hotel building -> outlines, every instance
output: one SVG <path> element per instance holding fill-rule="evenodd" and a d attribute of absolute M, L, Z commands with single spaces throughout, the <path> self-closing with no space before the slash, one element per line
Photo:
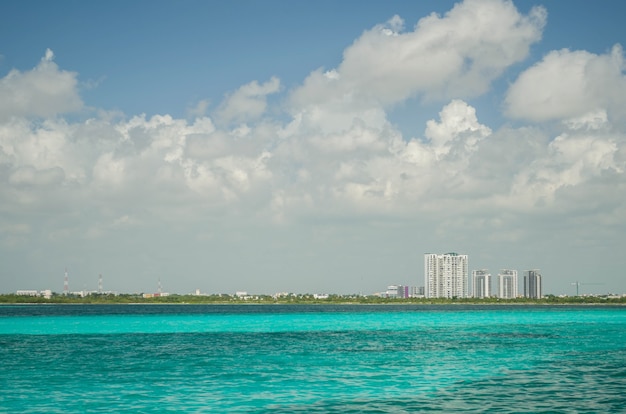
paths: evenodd
<path fill-rule="evenodd" d="M 455 253 L 437 254 L 429 254 L 424 254 L 424 270 L 425 296 L 428 298 L 464 298 L 468 297 L 468 256 Z"/>
<path fill-rule="evenodd" d="M 537 268 L 533 270 L 529 270 L 524 272 L 524 297 L 529 298 L 538 299 L 542 298 L 542 276 Z"/>
<path fill-rule="evenodd" d="M 518 274 L 517 270 L 506 269 L 502 269 L 498 275 L 498 284 L 499 288 L 498 297 L 505 299 L 512 299 L 518 297 Z"/>
<path fill-rule="evenodd" d="M 487 298 L 491 296 L 491 275 L 486 268 L 479 270 L 473 270 L 472 275 L 473 297 L 476 298 Z"/>

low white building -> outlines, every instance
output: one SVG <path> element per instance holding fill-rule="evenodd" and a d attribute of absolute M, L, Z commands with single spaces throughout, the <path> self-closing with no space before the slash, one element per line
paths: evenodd
<path fill-rule="evenodd" d="M 52 296 L 52 291 L 48 289 L 47 290 L 43 290 L 39 291 L 35 290 L 18 290 L 16 291 L 16 295 L 21 296 L 40 297 L 44 297 L 46 299 L 50 299 Z"/>
<path fill-rule="evenodd" d="M 32 296 L 34 297 L 39 296 L 39 292 L 36 290 L 17 290 L 16 295 L 21 296 Z"/>

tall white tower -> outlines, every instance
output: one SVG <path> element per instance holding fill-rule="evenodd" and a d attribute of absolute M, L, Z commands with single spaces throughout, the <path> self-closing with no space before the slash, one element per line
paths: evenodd
<path fill-rule="evenodd" d="M 508 299 L 512 299 L 518 297 L 518 274 L 517 270 L 506 269 L 502 269 L 498 275 L 498 284 L 499 288 L 498 295 L 499 298 Z"/>
<path fill-rule="evenodd" d="M 540 274 L 538 269 L 532 269 L 524 272 L 524 297 L 529 298 L 538 299 L 542 298 L 542 275 Z"/>
<path fill-rule="evenodd" d="M 476 298 L 488 298 L 492 295 L 491 282 L 491 275 L 486 268 L 479 270 L 473 270 L 472 275 L 473 297 Z"/>
<path fill-rule="evenodd" d="M 102 276 L 103 275 L 99 274 L 98 287 L 98 293 L 100 293 L 100 295 L 103 291 L 103 283 Z"/>
<path fill-rule="evenodd" d="M 425 296 L 428 298 L 463 298 L 468 297 L 468 256 L 455 253 L 437 254 L 429 254 L 424 254 L 424 270 Z"/>

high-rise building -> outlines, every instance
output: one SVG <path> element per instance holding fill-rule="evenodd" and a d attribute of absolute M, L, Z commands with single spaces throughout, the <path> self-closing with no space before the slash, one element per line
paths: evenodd
<path fill-rule="evenodd" d="M 518 274 L 517 270 L 506 269 L 502 269 L 498 275 L 498 284 L 499 288 L 498 297 L 505 299 L 512 299 L 518 297 Z"/>
<path fill-rule="evenodd" d="M 529 298 L 538 299 L 542 298 L 542 276 L 537 268 L 532 270 L 525 271 L 524 276 L 524 297 Z"/>
<path fill-rule="evenodd" d="M 398 298 L 407 298 L 411 297 L 410 288 L 409 286 L 399 285 L 398 288 Z"/>
<path fill-rule="evenodd" d="M 472 275 L 473 297 L 476 298 L 487 298 L 491 296 L 491 275 L 486 268 L 479 270 L 473 270 Z"/>
<path fill-rule="evenodd" d="M 424 268 L 425 296 L 428 298 L 463 298 L 468 297 L 468 256 L 455 253 L 448 253 L 444 254 L 424 254 Z"/>

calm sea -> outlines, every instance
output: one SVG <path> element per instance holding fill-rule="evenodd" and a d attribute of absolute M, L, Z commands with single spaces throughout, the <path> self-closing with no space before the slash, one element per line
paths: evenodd
<path fill-rule="evenodd" d="M 626 412 L 626 307 L 476 306 L 397 306 L 169 305 L 22 305 L 0 307 L 0 413 L 77 413 L 98 412 L 161 413 L 165 412 L 340 413 L 486 412 L 499 413 L 544 412 L 579 413 L 605 413 Z"/>

